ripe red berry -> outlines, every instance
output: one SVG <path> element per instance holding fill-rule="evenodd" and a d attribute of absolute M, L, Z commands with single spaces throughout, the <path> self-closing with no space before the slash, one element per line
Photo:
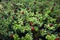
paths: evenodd
<path fill-rule="evenodd" d="M 34 31 L 36 29 L 33 27 L 31 27 L 31 30 Z"/>
<path fill-rule="evenodd" d="M 13 34 L 10 34 L 10 37 L 13 38 Z"/>
<path fill-rule="evenodd" d="M 59 38 L 54 39 L 56 40 L 60 40 Z"/>
<path fill-rule="evenodd" d="M 54 24 L 49 24 L 50 27 L 54 26 L 52 25 Z"/>
<path fill-rule="evenodd" d="M 33 22 L 30 22 L 30 26 L 34 25 L 33 24 Z"/>

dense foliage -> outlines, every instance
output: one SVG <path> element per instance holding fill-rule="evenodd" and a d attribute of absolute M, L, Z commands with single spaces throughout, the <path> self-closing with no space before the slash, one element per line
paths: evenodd
<path fill-rule="evenodd" d="M 0 40 L 60 40 L 60 0 L 1 0 L 0 3 Z"/>

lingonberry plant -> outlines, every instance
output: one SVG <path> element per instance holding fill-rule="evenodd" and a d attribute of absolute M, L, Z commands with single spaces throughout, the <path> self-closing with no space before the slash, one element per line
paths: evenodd
<path fill-rule="evenodd" d="M 60 0 L 1 0 L 0 3 L 0 40 L 60 40 Z"/>

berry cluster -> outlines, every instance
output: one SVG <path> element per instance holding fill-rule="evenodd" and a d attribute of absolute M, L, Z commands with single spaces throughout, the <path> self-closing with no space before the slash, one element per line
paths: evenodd
<path fill-rule="evenodd" d="M 59 0 L 1 0 L 0 3 L 0 40 L 60 40 L 60 14 L 59 9 L 60 11 L 60 5 Z"/>

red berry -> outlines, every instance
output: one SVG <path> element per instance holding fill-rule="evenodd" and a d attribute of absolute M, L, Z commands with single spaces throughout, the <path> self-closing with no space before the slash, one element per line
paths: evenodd
<path fill-rule="evenodd" d="M 13 34 L 10 34 L 10 37 L 13 38 Z"/>
<path fill-rule="evenodd" d="M 34 31 L 36 29 L 33 27 L 31 27 L 31 30 Z"/>
<path fill-rule="evenodd" d="M 50 27 L 54 26 L 52 25 L 54 24 L 49 24 Z"/>
<path fill-rule="evenodd" d="M 30 22 L 30 26 L 34 25 L 33 24 L 33 22 Z"/>
<path fill-rule="evenodd" d="M 57 40 L 59 40 L 59 38 L 54 39 Z"/>

